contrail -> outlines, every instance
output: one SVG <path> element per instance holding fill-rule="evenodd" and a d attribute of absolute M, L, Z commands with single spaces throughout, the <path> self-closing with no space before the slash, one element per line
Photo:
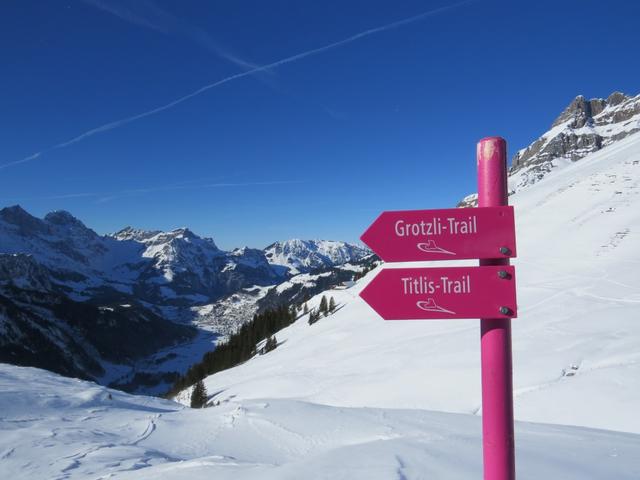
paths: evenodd
<path fill-rule="evenodd" d="M 303 180 L 277 180 L 273 181 L 255 181 L 228 183 L 210 183 L 199 185 L 189 185 L 179 184 L 160 187 L 144 188 L 128 190 L 102 195 L 95 194 L 92 196 L 99 197 L 96 203 L 104 203 L 119 198 L 146 194 L 151 193 L 179 190 L 191 190 L 217 188 L 249 187 L 258 186 L 285 185 L 289 185 L 307 183 Z"/>
<path fill-rule="evenodd" d="M 472 3 L 478 0 L 467 0 L 450 5 L 438 8 L 384 25 L 366 30 L 338 41 L 279 60 L 239 73 L 229 76 L 213 83 L 208 84 L 188 94 L 161 106 L 133 116 L 111 122 L 85 132 L 64 142 L 55 145 L 47 149 L 37 152 L 22 159 L 0 165 L 0 169 L 2 169 L 31 161 L 45 153 L 72 145 L 94 135 L 114 129 L 143 118 L 162 112 L 182 103 L 207 91 L 235 80 L 249 76 L 256 73 L 268 70 L 304 59 L 350 43 L 365 37 L 413 23 L 438 14 Z"/>
<path fill-rule="evenodd" d="M 246 70 L 255 68 L 259 66 L 239 57 L 216 42 L 206 31 L 179 18 L 162 9 L 152 0 L 139 0 L 123 4 L 98 0 L 81 0 L 86 4 L 110 14 L 132 24 L 153 30 L 167 35 L 174 34 L 185 36 L 201 46 L 222 58 Z"/>
<path fill-rule="evenodd" d="M 257 186 L 290 185 L 308 183 L 304 180 L 274 180 L 272 181 L 222 182 L 193 185 L 194 181 L 188 181 L 175 184 L 161 186 L 142 188 L 130 189 L 113 192 L 93 193 L 88 192 L 72 193 L 20 198 L 10 197 L 0 198 L 3 201 L 22 201 L 45 200 L 54 200 L 78 198 L 95 198 L 97 203 L 104 203 L 115 199 L 152 193 L 182 190 L 193 190 L 219 188 L 252 187 Z"/>

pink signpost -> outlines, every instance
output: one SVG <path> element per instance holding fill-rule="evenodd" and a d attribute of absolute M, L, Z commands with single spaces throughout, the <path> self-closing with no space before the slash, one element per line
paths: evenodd
<path fill-rule="evenodd" d="M 483 427 L 483 459 L 485 480 L 515 480 L 515 456 L 512 369 L 511 319 L 490 316 L 481 318 L 482 419 Z M 506 141 L 499 137 L 489 137 L 481 140 L 477 145 L 478 191 L 478 207 L 491 207 L 508 205 Z M 480 266 L 505 266 L 509 264 L 509 259 L 480 259 Z"/>
<path fill-rule="evenodd" d="M 385 269 L 370 282 L 360 295 L 384 320 L 448 319 L 477 318 L 487 316 L 502 318 L 512 318 L 517 316 L 515 279 L 514 266 L 488 266 L 484 267 L 405 268 L 395 268 Z"/>
<path fill-rule="evenodd" d="M 500 206 L 491 208 L 475 209 L 453 209 L 402 211 L 388 211 L 381 214 L 361 237 L 362 241 L 380 256 L 385 262 L 399 262 L 423 260 L 446 260 L 490 258 L 507 258 L 516 256 L 514 218 L 513 207 Z"/>
<path fill-rule="evenodd" d="M 482 415 L 484 480 L 515 480 L 514 428 L 512 370 L 511 319 L 517 316 L 515 269 L 509 265 L 509 258 L 516 256 L 514 212 L 507 204 L 506 141 L 499 137 L 487 137 L 477 144 L 478 188 L 478 208 L 384 212 L 360 238 L 384 260 L 392 262 L 432 260 L 480 259 L 480 267 L 413 268 L 383 269 L 359 295 L 386 320 L 481 318 Z"/>

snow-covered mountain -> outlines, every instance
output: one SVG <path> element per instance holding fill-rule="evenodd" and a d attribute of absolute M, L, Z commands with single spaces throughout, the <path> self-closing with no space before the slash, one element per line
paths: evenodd
<path fill-rule="evenodd" d="M 551 170 L 579 160 L 640 130 L 640 95 L 633 97 L 615 91 L 606 99 L 596 98 L 588 100 L 581 96 L 576 97 L 552 124 L 551 129 L 529 146 L 517 152 L 513 159 L 510 174 L 510 189 L 516 190 L 535 183 L 544 177 Z"/>
<path fill-rule="evenodd" d="M 44 219 L 35 218 L 18 206 L 0 209 L 0 252 L 7 254 L 27 254 L 49 271 L 53 281 L 79 299 L 92 298 L 99 292 L 110 291 L 114 294 L 134 296 L 138 300 L 158 305 L 188 305 L 216 300 L 245 287 L 278 283 L 284 276 L 282 270 L 271 266 L 260 250 L 244 249 L 227 252 L 219 250 L 212 239 L 202 238 L 185 228 L 178 229 L 168 232 L 148 232 L 127 228 L 111 236 L 100 236 L 66 211 L 48 213 Z"/>
<path fill-rule="evenodd" d="M 123 294 L 134 295 L 137 299 L 160 305 L 189 305 L 213 301 L 254 285 L 275 285 L 293 273 L 337 266 L 359 260 L 371 253 L 367 250 L 344 242 L 291 240 L 272 244 L 263 251 L 246 247 L 227 252 L 219 249 L 211 238 L 201 238 L 185 227 L 167 232 L 138 230 L 128 227 L 112 235 L 100 236 L 69 213 L 62 211 L 48 213 L 43 220 L 34 217 L 18 206 L 0 209 L 0 254 L 28 254 L 44 268 L 48 269 L 53 280 L 80 298 L 92 296 L 96 290 L 108 289 Z"/>
<path fill-rule="evenodd" d="M 137 259 L 141 252 L 140 245 L 132 242 L 121 242 L 98 235 L 67 212 L 61 211 L 49 213 L 44 219 L 34 217 L 18 206 L 0 209 L 0 252 L 7 254 L 27 254 L 49 271 L 58 282 L 78 291 L 84 288 L 90 288 L 107 283 L 112 283 L 116 289 L 121 281 L 129 281 L 132 277 L 125 271 L 120 271 L 122 266 Z"/>
<path fill-rule="evenodd" d="M 264 249 L 265 254 L 270 264 L 279 265 L 289 268 L 291 272 L 296 273 L 308 272 L 315 269 L 331 267 L 357 261 L 371 255 L 371 251 L 360 246 L 339 241 L 290 239 L 292 240 L 275 242 Z"/>
<path fill-rule="evenodd" d="M 128 227 L 112 235 L 100 236 L 66 211 L 51 212 L 42 219 L 36 218 L 17 205 L 0 210 L 0 295 L 5 309 L 0 332 L 0 359 L 26 365 L 49 367 L 60 372 L 131 388 L 138 380 L 144 381 L 149 391 L 160 392 L 153 385 L 152 378 L 161 378 L 166 389 L 173 381 L 175 363 L 154 357 L 158 364 L 148 363 L 145 358 L 156 349 L 165 349 L 194 336 L 193 357 L 186 352 L 187 346 L 180 346 L 183 359 L 178 368 L 180 372 L 200 358 L 207 338 L 211 349 L 216 334 L 228 334 L 262 308 L 290 301 L 295 296 L 311 295 L 333 283 L 318 280 L 315 284 L 285 292 L 274 287 L 292 277 L 288 267 L 269 262 L 264 251 L 245 247 L 228 252 L 218 248 L 212 239 L 200 237 L 185 227 L 167 232 L 138 230 Z M 81 309 L 90 304 L 84 311 L 87 323 L 109 321 L 114 325 L 109 336 L 110 342 L 100 342 L 77 325 L 67 311 Z M 322 249 L 328 251 L 315 266 L 333 268 L 356 256 L 350 247 L 339 242 L 316 242 L 336 246 Z M 153 336 L 138 353 L 122 346 L 144 331 L 139 324 L 128 326 L 127 321 L 145 319 L 157 330 Z M 177 326 L 165 319 L 196 325 L 202 331 L 198 334 L 183 326 Z M 347 278 L 335 273 L 330 278 L 334 283 Z M 25 350 L 22 345 L 34 341 L 33 347 Z M 47 355 L 58 360 L 52 362 L 46 361 Z M 21 321 L 15 319 L 20 311 Z"/>
<path fill-rule="evenodd" d="M 595 98 L 588 100 L 581 95 L 577 96 L 554 121 L 550 129 L 542 135 L 529 146 L 518 151 L 512 159 L 509 175 L 509 189 L 512 193 L 536 183 L 550 173 L 555 172 L 579 160 L 640 130 L 640 95 L 631 96 L 615 91 L 607 99 Z M 477 205 L 477 194 L 471 194 L 460 201 L 458 206 L 468 207 Z"/>

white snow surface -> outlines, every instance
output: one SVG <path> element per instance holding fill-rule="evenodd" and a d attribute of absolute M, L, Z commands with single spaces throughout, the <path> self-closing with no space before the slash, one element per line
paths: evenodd
<path fill-rule="evenodd" d="M 182 479 L 186 480 L 311 479 L 387 480 L 392 479 L 460 479 L 481 478 L 481 419 L 471 415 L 451 414 L 421 410 L 334 407 L 289 399 L 230 400 L 215 407 L 193 410 L 173 402 L 149 397 L 132 396 L 83 381 L 65 378 L 42 370 L 0 364 L 0 474 L 7 479 Z M 633 480 L 640 475 L 640 435 L 572 427 L 516 423 L 518 479 L 561 478 L 565 480 L 591 479 L 598 480 Z"/>
<path fill-rule="evenodd" d="M 481 403 L 479 359 L 479 320 L 384 322 L 357 295 L 379 270 L 375 270 L 350 289 L 323 292 L 337 302 L 337 311 L 309 326 L 305 316 L 277 334 L 278 348 L 205 380 L 213 407 L 196 411 L 165 400 L 132 396 L 34 369 L 0 365 L 0 473 L 2 478 L 247 479 L 481 479 Z M 519 479 L 640 479 L 640 289 L 637 270 L 640 262 L 640 134 L 634 134 L 576 162 L 509 198 L 516 209 L 518 256 L 515 260 L 520 318 L 513 319 L 513 334 L 517 467 Z M 320 294 L 308 302 L 311 309 L 319 304 Z M 189 392 L 183 392 L 177 399 L 185 403 Z"/>

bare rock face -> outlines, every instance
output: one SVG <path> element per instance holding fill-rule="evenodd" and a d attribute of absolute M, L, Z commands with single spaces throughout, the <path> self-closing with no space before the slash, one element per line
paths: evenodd
<path fill-rule="evenodd" d="M 623 138 L 640 130 L 640 95 L 631 97 L 620 92 L 614 92 L 606 99 L 595 99 L 587 100 L 582 96 L 577 96 L 553 123 L 551 129 L 525 149 L 518 151 L 512 161 L 510 187 L 515 190 L 537 182 L 559 165 L 559 161 L 566 160 L 574 162 Z"/>
<path fill-rule="evenodd" d="M 640 95 L 633 97 L 620 92 L 613 92 L 607 99 L 596 98 L 588 100 L 582 95 L 577 96 L 556 119 L 549 130 L 527 147 L 517 152 L 513 157 L 509 174 L 509 194 L 536 183 L 558 168 L 579 160 L 640 130 Z M 470 194 L 458 203 L 458 207 L 472 207 L 477 205 L 477 198 Z"/>
<path fill-rule="evenodd" d="M 0 285 L 10 285 L 31 290 L 44 291 L 46 292 L 54 290 L 51 281 L 49 273 L 45 268 L 34 260 L 32 256 L 25 254 L 8 254 L 0 253 Z"/>
<path fill-rule="evenodd" d="M 602 99 L 592 99 L 588 101 L 581 95 L 578 95 L 553 123 L 552 128 L 567 122 L 571 128 L 580 128 L 588 124 L 590 120 L 593 116 L 597 115 L 603 111 L 606 105 L 606 101 Z"/>

